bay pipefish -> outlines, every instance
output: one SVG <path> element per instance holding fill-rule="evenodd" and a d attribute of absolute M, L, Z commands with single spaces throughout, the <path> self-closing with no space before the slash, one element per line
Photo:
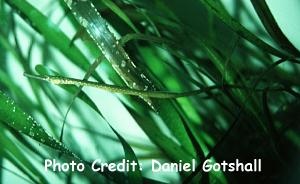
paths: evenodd
<path fill-rule="evenodd" d="M 100 89 L 106 91 L 114 93 L 118 93 L 126 95 L 130 95 L 134 96 L 154 98 L 161 98 L 165 99 L 178 98 L 198 95 L 204 93 L 217 89 L 235 89 L 250 90 L 248 91 L 254 90 L 258 92 L 263 92 L 265 89 L 258 89 L 251 87 L 243 86 L 232 84 L 228 84 L 216 85 L 208 86 L 194 90 L 182 92 L 160 91 L 147 91 L 129 88 L 130 87 L 125 87 L 107 84 L 96 82 L 66 77 L 56 76 L 45 76 L 32 74 L 24 73 L 24 76 L 35 79 L 45 81 L 52 83 L 56 85 L 72 85 L 92 87 Z M 269 88 L 269 91 L 282 91 L 287 89 L 280 87 L 276 88 Z"/>
<path fill-rule="evenodd" d="M 43 76 L 24 73 L 24 76 L 40 80 L 47 81 L 54 84 L 59 85 L 71 85 L 86 86 L 93 87 L 110 92 L 115 93 L 119 93 L 123 94 L 128 95 L 143 97 L 160 98 L 167 99 L 174 98 L 178 98 L 197 95 L 211 90 L 220 88 L 220 86 L 211 86 L 200 89 L 184 92 L 179 92 L 157 91 L 147 91 L 118 86 L 89 81 L 71 78 L 66 77 L 50 76 Z"/>

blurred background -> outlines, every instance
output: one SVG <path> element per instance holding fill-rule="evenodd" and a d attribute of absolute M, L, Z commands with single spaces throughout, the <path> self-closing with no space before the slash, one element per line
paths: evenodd
<path fill-rule="evenodd" d="M 63 2 L 58 0 L 39 1 L 35 0 L 0 0 L 0 89 L 15 102 L 20 110 L 31 116 L 56 140 L 61 139 L 62 127 L 65 118 L 62 140 L 64 146 L 84 161 L 91 161 L 98 158 L 111 162 L 117 162 L 125 157 L 124 141 L 128 144 L 143 167 L 142 176 L 152 182 L 180 183 L 187 178 L 189 182 L 216 183 L 247 183 L 274 182 L 299 183 L 299 150 L 300 146 L 299 121 L 299 66 L 295 63 L 290 62 L 274 65 L 280 58 L 299 58 L 300 41 L 299 32 L 300 2 L 296 0 L 282 1 L 278 0 L 266 1 L 270 11 L 279 26 L 275 26 L 266 13 L 262 15 L 257 12 L 266 12 L 263 6 L 253 1 L 223 0 L 218 3 L 212 3 L 221 15 L 215 13 L 199 0 L 173 1 L 156 0 L 148 1 L 94 0 L 93 2 L 103 17 L 108 21 L 110 28 L 117 38 L 125 41 L 125 49 L 141 71 L 145 72 L 153 80 L 160 90 L 180 92 L 216 85 L 217 88 L 193 97 L 186 97 L 170 101 L 162 98 L 161 113 L 154 112 L 142 99 L 119 94 L 115 94 L 89 87 L 83 87 L 83 91 L 73 100 L 78 88 L 74 86 L 57 86 L 53 84 L 24 77 L 23 72 L 45 75 L 55 75 L 83 79 L 90 65 L 102 55 L 84 28 L 79 25 Z M 39 137 L 20 132 L 17 125 L 11 125 L 5 117 L 1 117 L 0 183 L 85 183 L 114 181 L 109 177 L 94 177 L 89 174 L 44 172 L 43 163 L 44 158 L 71 159 L 58 156 L 61 149 L 43 142 Z M 155 173 L 151 172 L 150 163 L 153 158 L 169 162 L 185 156 L 182 160 L 196 158 L 199 165 L 208 154 L 216 161 L 240 159 L 246 161 L 256 158 L 263 158 L 263 173 L 231 173 L 215 172 L 188 177 L 192 173 L 182 174 L 173 172 Z M 126 86 L 107 60 L 103 59 L 92 74 L 90 80 L 121 86 Z M 232 17 L 244 30 L 232 28 L 237 24 L 230 24 L 228 17 Z M 285 45 L 286 40 L 282 38 L 278 27 L 291 43 Z M 270 46 L 268 47 L 253 39 L 248 33 Z M 269 47 L 283 53 L 274 54 Z M 230 84 L 240 87 L 231 89 Z M 1 109 L 9 109 L 3 105 Z M 124 137 L 123 142 L 118 135 Z"/>

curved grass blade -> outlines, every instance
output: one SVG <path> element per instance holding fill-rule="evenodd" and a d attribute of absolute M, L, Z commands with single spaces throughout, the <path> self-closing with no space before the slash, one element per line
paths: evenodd
<path fill-rule="evenodd" d="M 2 92 L 0 90 L 0 120 L 4 122 L 9 126 L 18 131 L 32 138 L 37 141 L 50 147 L 60 151 L 65 154 L 70 156 L 75 157 L 75 155 L 63 145 L 57 141 L 46 132 L 40 124 L 35 121 L 32 117 L 20 109 L 15 103 L 15 102 Z"/>
<path fill-rule="evenodd" d="M 24 112 L 17 106 L 14 103 L 11 99 L 4 94 L 5 93 L 0 92 L 0 120 L 2 121 L 12 128 L 30 137 L 35 140 L 52 148 L 70 157 L 76 161 L 83 161 L 74 154 L 74 153 L 69 150 L 62 144 L 49 135 L 43 128 L 40 124 L 39 124 L 30 116 Z M 116 181 L 123 181 L 126 177 L 121 173 L 113 173 L 105 171 L 100 173 L 107 177 L 114 179 Z M 85 168 L 88 170 L 84 174 L 90 175 L 87 173 L 92 172 L 90 168 Z M 92 165 L 87 162 L 84 162 L 90 166 Z"/>
<path fill-rule="evenodd" d="M 74 94 L 72 99 L 69 105 L 66 113 L 63 120 L 63 124 L 61 130 L 60 138 L 60 142 L 62 142 L 63 138 L 64 128 L 68 114 L 71 109 L 72 106 L 75 100 L 75 99 L 82 91 L 83 86 L 80 86 L 76 93 Z M 88 79 L 92 74 L 100 63 L 102 59 L 102 57 L 97 59 L 96 59 L 92 65 L 91 65 L 89 69 L 85 75 L 83 79 L 84 81 L 88 80 Z"/>
<path fill-rule="evenodd" d="M 138 184 L 143 183 L 143 180 L 140 168 L 138 162 L 138 160 L 134 152 L 130 146 L 126 141 L 113 127 L 109 125 L 112 130 L 117 136 L 121 143 L 125 154 L 125 158 L 131 162 L 133 162 L 137 163 L 137 169 L 135 170 L 130 169 L 128 172 L 128 179 L 130 183 L 134 184 Z"/>
<path fill-rule="evenodd" d="M 266 113 L 267 124 L 268 122 L 268 127 L 270 131 L 270 134 L 274 140 L 275 141 L 277 142 L 278 140 L 279 135 L 276 129 L 273 118 L 271 112 L 271 111 L 268 104 L 268 94 L 269 90 L 268 88 L 264 90 L 262 96 L 262 103 L 264 111 L 265 115 Z"/>
<path fill-rule="evenodd" d="M 71 40 L 53 23 L 44 15 L 38 10 L 31 5 L 27 1 L 21 0 L 6 0 L 7 3 L 25 20 L 38 32 L 45 38 L 45 40 L 61 51 L 62 53 L 79 67 L 84 70 L 88 70 L 89 66 L 89 62 L 86 58 L 78 48 L 74 46 L 70 47 Z M 93 75 L 98 81 L 101 78 L 97 75 Z"/>
<path fill-rule="evenodd" d="M 155 31 L 153 32 L 157 35 L 156 36 L 160 37 L 161 35 L 157 27 L 154 22 L 147 13 L 144 9 L 140 8 L 139 7 L 137 4 L 133 3 L 131 5 L 140 13 L 151 26 L 151 28 Z"/>
<path fill-rule="evenodd" d="M 4 137 L 3 132 L 1 132 L 0 139 L 1 143 L 3 143 L 0 149 L 0 156 L 8 160 L 34 183 L 39 183 L 38 179 L 36 176 L 40 175 L 40 172 L 39 174 L 37 169 L 32 166 L 31 161 L 30 163 L 27 159 L 18 148 L 16 150 L 12 150 L 9 148 L 10 144 L 7 148 L 6 143 L 6 141 L 10 139 L 8 137 Z M 16 156 L 13 157 L 12 155 L 16 155 L 20 158 L 16 158 Z M 0 123 L 0 125 L 2 129 L 2 125 Z M 41 180 L 43 180 L 42 178 L 41 176 Z M 47 183 L 45 179 L 45 183 Z M 6 150 L 2 149 L 5 148 Z M 13 142 L 12 145 L 14 145 Z"/>
<path fill-rule="evenodd" d="M 269 8 L 265 0 L 251 0 L 252 5 L 254 6 L 255 10 L 264 26 L 267 31 L 270 35 L 276 42 L 281 48 L 287 51 L 291 54 L 295 56 L 300 56 L 300 52 L 299 51 L 288 39 L 284 34 L 278 25 Z"/>
<path fill-rule="evenodd" d="M 143 40 L 155 43 L 158 43 L 171 45 L 175 45 L 175 43 L 169 40 L 159 37 L 148 35 L 136 33 L 130 33 L 132 34 L 128 34 L 124 36 L 120 39 L 120 43 L 121 45 L 125 45 L 128 42 L 132 40 Z"/>
<path fill-rule="evenodd" d="M 203 0 L 199 0 L 207 9 L 213 13 L 221 20 L 227 25 L 235 32 L 239 35 L 258 47 L 267 52 L 274 55 L 279 57 L 284 58 L 288 57 L 289 55 L 271 46 L 256 36 L 248 30 L 232 17 L 231 17 L 227 11 L 221 4 L 219 1 Z"/>
<path fill-rule="evenodd" d="M 0 155 L 2 155 L 7 159 L 19 169 L 33 181 L 36 183 L 40 183 L 40 182 L 44 183 L 48 183 L 47 181 L 37 168 L 31 163 L 25 155 L 23 151 L 13 142 L 11 138 L 9 138 L 2 130 L 6 127 L 1 124 L 3 123 L 1 120 L 0 125 L 1 129 L 0 140 L 2 147 L 1 145 L 0 151 Z"/>
<path fill-rule="evenodd" d="M 0 170 L 1 173 L 4 171 L 8 172 L 20 178 L 28 183 L 34 184 L 34 182 L 33 182 L 30 180 L 29 180 L 23 176 L 10 169 L 7 168 L 1 165 L 0 164 L 0 168 L 1 172 Z M 2 181 L 2 177 L 0 175 L 0 181 Z"/>
<path fill-rule="evenodd" d="M 103 3 L 109 8 L 117 15 L 129 26 L 137 33 L 139 33 L 139 31 L 131 20 L 122 9 L 117 6 L 118 5 L 113 2 L 114 1 L 108 0 L 102 0 Z"/>
<path fill-rule="evenodd" d="M 193 157 L 191 155 L 187 154 L 185 150 L 181 146 L 176 143 L 170 138 L 164 134 L 162 132 L 157 125 L 156 125 L 149 118 L 145 119 L 144 116 L 130 109 L 129 110 L 136 121 L 143 130 L 149 137 L 164 153 L 170 160 L 179 161 L 177 160 L 182 160 L 185 162 L 190 162 Z"/>
<path fill-rule="evenodd" d="M 114 34 L 109 30 L 107 21 L 100 15 L 92 3 L 88 1 L 70 0 L 64 0 L 69 7 L 78 21 L 86 30 L 106 58 L 112 65 L 114 69 L 128 86 L 131 88 L 142 90 L 146 89 L 155 89 L 154 85 L 143 72 L 138 69 L 134 63 L 130 58 L 124 49 L 117 40 Z M 152 104 L 151 100 L 144 98 L 145 102 L 153 109 L 155 109 Z"/>

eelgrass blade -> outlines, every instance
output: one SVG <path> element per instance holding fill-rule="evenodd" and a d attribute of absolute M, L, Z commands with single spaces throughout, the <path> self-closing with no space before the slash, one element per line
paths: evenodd
<path fill-rule="evenodd" d="M 111 0 L 102 0 L 103 3 L 109 8 L 117 15 L 130 27 L 137 33 L 139 33 L 139 31 L 132 21 L 131 20 L 121 8 L 115 3 Z"/>
<path fill-rule="evenodd" d="M 2 92 L 0 90 L 0 115 L 1 121 L 6 123 L 7 125 L 11 127 L 17 131 L 35 139 L 35 140 L 52 148 L 58 150 L 67 155 L 71 156 L 75 156 L 73 153 L 47 133 L 44 129 L 39 123 L 35 121 L 33 117 L 23 111 L 16 105 L 14 101 Z"/>
<path fill-rule="evenodd" d="M 251 0 L 252 5 L 254 6 L 255 10 L 264 26 L 267 31 L 270 35 L 276 42 L 281 48 L 287 51 L 291 54 L 295 56 L 300 56 L 300 52 L 299 51 L 288 39 L 284 34 L 281 29 L 277 23 L 268 6 L 265 0 Z"/>
<path fill-rule="evenodd" d="M 26 1 L 22 0 L 5 0 L 12 8 L 16 10 L 24 20 L 27 20 L 29 24 L 47 40 L 47 42 L 51 44 L 62 52 L 65 56 L 71 60 L 80 68 L 87 71 L 89 67 L 89 63 L 87 59 L 83 54 L 78 48 L 74 46 L 70 47 L 71 41 L 66 34 L 61 31 L 57 26 L 37 9 L 30 4 Z M 93 77 L 100 80 L 99 76 L 93 74 Z"/>

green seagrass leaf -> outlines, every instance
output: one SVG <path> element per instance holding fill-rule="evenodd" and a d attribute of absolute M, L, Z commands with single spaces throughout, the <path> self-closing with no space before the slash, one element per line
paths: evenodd
<path fill-rule="evenodd" d="M 32 116 L 26 113 L 20 108 L 19 108 L 17 104 L 15 104 L 14 100 L 7 96 L 7 95 L 0 91 L 0 120 L 15 130 L 28 136 L 37 141 L 63 153 L 67 155 L 75 157 L 75 155 L 63 145 L 46 132 L 44 128 L 37 122 L 36 122 Z"/>

